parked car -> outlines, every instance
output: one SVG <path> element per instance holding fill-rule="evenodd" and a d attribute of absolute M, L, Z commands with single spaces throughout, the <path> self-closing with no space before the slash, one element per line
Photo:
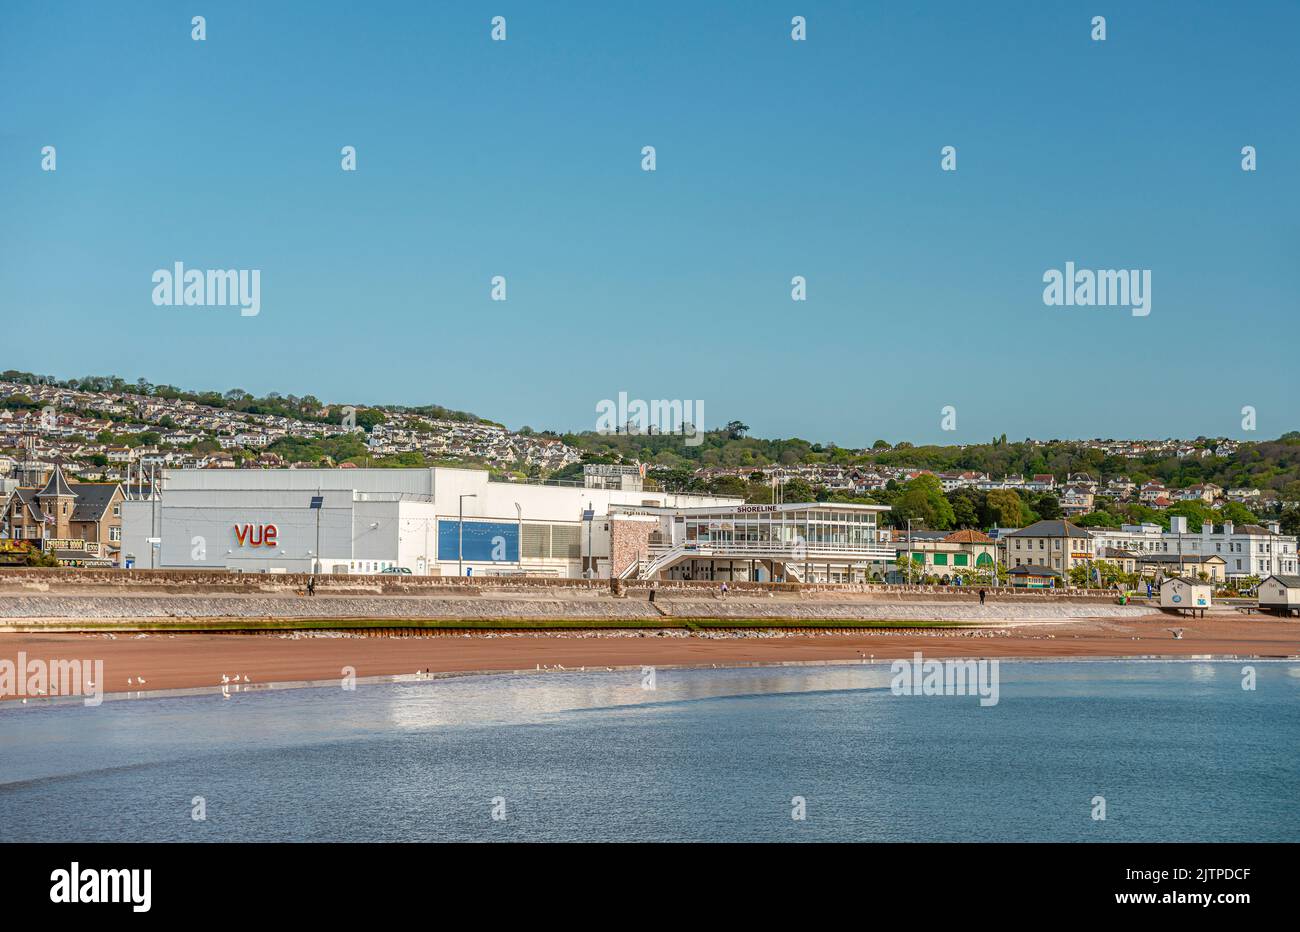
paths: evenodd
<path fill-rule="evenodd" d="M 380 570 L 381 574 L 395 574 L 412 575 L 412 571 L 410 568 L 401 566 L 391 566 Z"/>

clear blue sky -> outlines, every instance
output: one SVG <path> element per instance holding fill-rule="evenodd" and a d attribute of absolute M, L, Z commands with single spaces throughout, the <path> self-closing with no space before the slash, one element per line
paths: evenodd
<path fill-rule="evenodd" d="M 0 17 L 0 300 L 6 335 L 2 367 L 59 375 L 114 374 L 182 386 L 305 394 L 340 403 L 442 403 L 518 426 L 592 429 L 601 398 L 704 399 L 706 427 L 739 417 L 758 434 L 863 445 L 876 439 L 973 443 L 990 437 L 1273 436 L 1297 427 L 1296 374 L 1300 304 L 1300 71 L 1296 62 L 1300 3 L 902 2 L 489 3 L 5 2 Z M 154 307 L 150 275 L 178 259 L 190 267 L 261 269 L 262 314 L 247 319 L 231 308 Z M 1044 306 L 1042 274 L 1070 260 L 1085 268 L 1151 268 L 1153 310 Z M 509 301 L 489 301 L 489 279 L 507 276 Z M 790 301 L 791 276 L 808 277 L 809 301 Z M 942 146 L 958 147 L 958 172 L 939 171 Z M 808 41 L 790 41 L 791 15 L 808 17 Z M 359 171 L 340 171 L 341 146 L 357 146 Z M 1257 146 L 1259 171 L 1240 171 L 1241 146 Z M 507 16 L 508 41 L 489 41 L 489 19 Z M 1258 408 L 1258 434 L 1242 434 L 1240 409 Z M 43 145 L 57 146 L 58 172 L 39 171 Z M 640 171 L 641 146 L 657 146 L 658 171 Z M 940 408 L 957 406 L 958 431 L 940 431 Z M 192 14 L 207 16 L 207 41 L 190 40 Z M 1107 15 L 1107 41 L 1089 40 L 1094 14 Z"/>

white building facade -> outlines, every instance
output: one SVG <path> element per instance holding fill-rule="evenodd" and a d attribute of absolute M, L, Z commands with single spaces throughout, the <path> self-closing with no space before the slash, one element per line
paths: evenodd
<path fill-rule="evenodd" d="M 612 506 L 684 508 L 740 505 L 737 498 L 490 480 L 486 471 L 438 467 L 414 469 L 326 469 L 162 470 L 158 495 L 138 494 L 123 504 L 123 563 L 134 568 L 211 569 L 264 573 L 307 572 L 366 574 L 398 569 L 417 575 L 531 574 L 568 577 L 609 576 L 609 514 Z"/>
<path fill-rule="evenodd" d="M 1199 533 L 1186 530 L 1186 519 L 1176 516 L 1171 519 L 1171 531 L 1166 531 L 1154 524 L 1126 525 L 1118 529 L 1089 528 L 1098 557 L 1107 548 L 1126 550 L 1140 556 L 1144 554 L 1164 554 L 1191 557 L 1220 556 L 1225 562 L 1224 572 L 1228 578 L 1263 577 L 1271 575 L 1295 575 L 1299 568 L 1296 536 L 1282 534 L 1277 522 L 1237 527 L 1230 521 L 1216 527 L 1207 522 Z"/>

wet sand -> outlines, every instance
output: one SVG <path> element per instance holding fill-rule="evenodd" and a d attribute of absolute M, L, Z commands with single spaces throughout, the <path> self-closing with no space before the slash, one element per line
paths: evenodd
<path fill-rule="evenodd" d="M 145 676 L 148 690 L 220 686 L 222 674 L 259 683 L 338 679 L 344 667 L 354 667 L 358 677 L 412 674 L 426 669 L 436 673 L 528 671 L 541 667 L 574 669 L 650 665 L 714 666 L 895 659 L 918 652 L 935 657 L 1059 658 L 1217 655 L 1300 659 L 1300 622 L 1256 617 L 1175 620 L 1159 615 L 1138 619 L 1092 619 L 971 631 L 863 632 L 734 637 L 610 633 L 446 634 L 429 637 L 334 637 L 202 634 L 180 635 L 0 634 L 0 658 L 14 661 L 21 650 L 30 659 L 103 660 L 106 692 L 129 692 L 143 688 L 126 680 Z M 1174 639 L 1170 628 L 1182 628 L 1183 639 Z"/>

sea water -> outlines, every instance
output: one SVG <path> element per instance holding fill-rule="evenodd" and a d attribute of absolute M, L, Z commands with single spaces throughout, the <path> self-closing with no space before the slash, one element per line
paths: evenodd
<path fill-rule="evenodd" d="M 889 664 L 679 670 L 572 672 L 460 677 L 340 688 L 311 688 L 107 701 L 102 705 L 0 704 L 0 841 L 438 841 L 442 840 L 1099 841 L 1241 840 L 1300 841 L 1300 665 L 1283 661 L 1001 662 L 998 703 L 982 707 L 977 696 L 895 695 Z"/>

